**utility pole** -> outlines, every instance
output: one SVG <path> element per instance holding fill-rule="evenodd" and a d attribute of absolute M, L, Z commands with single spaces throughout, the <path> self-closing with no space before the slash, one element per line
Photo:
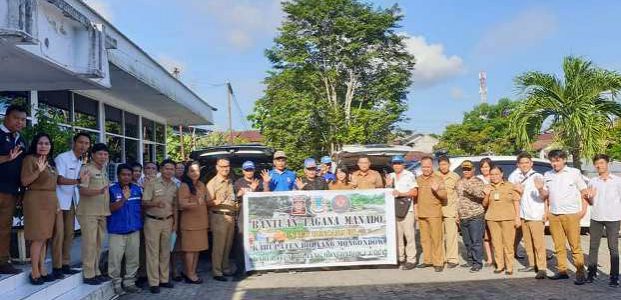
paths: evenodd
<path fill-rule="evenodd" d="M 228 117 L 229 137 L 229 145 L 233 145 L 234 135 L 233 137 L 232 118 L 232 101 L 233 91 L 230 82 L 227 82 L 227 99 Z"/>
<path fill-rule="evenodd" d="M 480 73 L 479 71 L 479 87 L 480 99 L 481 103 L 487 103 L 488 101 L 487 79 L 487 76 L 485 71 L 481 71 Z"/>
<path fill-rule="evenodd" d="M 180 148 L 180 152 L 182 160 L 185 161 L 185 157 L 184 144 L 183 131 L 183 127 L 184 126 L 180 125 L 177 127 L 179 128 L 179 132 Z"/>

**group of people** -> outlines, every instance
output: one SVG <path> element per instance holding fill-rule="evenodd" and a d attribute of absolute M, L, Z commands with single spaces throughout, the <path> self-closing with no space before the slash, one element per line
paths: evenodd
<path fill-rule="evenodd" d="M 87 133 L 79 132 L 74 136 L 71 150 L 54 157 L 53 140 L 47 133 L 36 134 L 28 148 L 19 132 L 26 124 L 26 110 L 13 104 L 7 110 L 0 133 L 0 274 L 19 273 L 9 262 L 9 247 L 13 213 L 19 197 L 23 203 L 25 237 L 29 241 L 32 267 L 30 278 L 32 284 L 38 285 L 80 272 L 72 268 L 70 256 L 76 216 L 81 229 L 81 254 L 83 282 L 94 286 L 112 280 L 115 292 L 119 294 L 139 292 L 136 278 L 145 277 L 151 293 L 159 293 L 160 288 L 174 288 L 172 280 L 195 284 L 203 283 L 197 272 L 200 252 L 211 248 L 212 277 L 217 281 L 242 280 L 246 273 L 243 251 L 242 201 L 244 194 L 250 192 L 392 188 L 395 199 L 399 262 L 403 270 L 432 267 L 438 272 L 459 266 L 458 237 L 460 228 L 466 250 L 467 263 L 462 265 L 474 272 L 482 271 L 484 251 L 487 265 L 495 265 L 494 273 L 513 275 L 516 232 L 521 233 L 528 258 L 528 266 L 517 271 L 535 272 L 537 280 L 546 278 L 547 263 L 544 236 L 545 225 L 548 221 L 555 248 L 558 272 L 549 279 L 569 279 L 565 244 L 570 246 L 576 268 L 576 284 L 591 282 L 597 277 L 597 256 L 600 239 L 605 229 L 611 256 L 610 286 L 618 286 L 618 235 L 621 216 L 621 178 L 608 173 L 608 157 L 600 154 L 593 159 L 599 175 L 586 183 L 578 170 L 567 166 L 565 153 L 557 149 L 547 155 L 554 169 L 542 175 L 534 171 L 532 159 L 528 154 L 519 154 L 517 161 L 518 167 L 506 180 L 502 169 L 487 158 L 480 162 L 480 174 L 475 176 L 474 162 L 465 161 L 461 164 L 462 176 L 450 171 L 449 157 L 438 158 L 438 170 L 433 170 L 433 157 L 422 157 L 420 176 L 406 170 L 404 157 L 394 156 L 391 161 L 393 172 L 384 176 L 372 169 L 370 158 L 363 156 L 358 159 L 356 171 L 351 173 L 345 168 L 333 168 L 330 157 L 324 157 L 318 162 L 312 158 L 304 160 L 304 176 L 299 179 L 287 166 L 287 156 L 282 150 L 274 153 L 272 170 L 258 171 L 252 160 L 242 163 L 242 178 L 233 181 L 230 161 L 223 157 L 215 162 L 215 174 L 206 184 L 201 181 L 201 167 L 198 162 L 180 163 L 167 159 L 159 163 L 152 162 L 117 165 L 117 182 L 110 182 L 107 172 L 108 148 L 104 143 L 93 143 Z M 588 205 L 592 205 L 590 253 L 586 271 L 580 242 L 580 221 Z M 102 246 L 108 236 L 107 276 L 102 274 L 99 264 Z M 418 223 L 423 258 L 422 263 L 416 264 L 416 223 Z M 46 271 L 45 260 L 48 243 L 52 249 L 52 272 Z M 179 273 L 176 267 L 179 257 L 183 262 L 183 272 Z M 228 260 L 232 251 L 235 257 L 235 265 Z M 209 246 L 208 231 L 213 233 Z"/>

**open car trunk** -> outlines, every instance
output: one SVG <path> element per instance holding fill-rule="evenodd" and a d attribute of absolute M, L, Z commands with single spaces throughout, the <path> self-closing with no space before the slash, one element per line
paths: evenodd
<path fill-rule="evenodd" d="M 190 156 L 191 159 L 199 162 L 201 167 L 201 180 L 205 182 L 215 176 L 216 172 L 216 161 L 220 158 L 229 158 L 231 165 L 231 169 L 232 179 L 236 179 L 242 176 L 241 165 L 246 161 L 250 161 L 254 162 L 258 174 L 261 170 L 265 169 L 269 170 L 272 168 L 272 164 L 274 149 L 260 145 L 232 145 L 230 146 L 225 146 L 211 147 L 193 151 Z"/>
<path fill-rule="evenodd" d="M 333 157 L 338 167 L 345 167 L 350 173 L 354 171 L 358 170 L 357 161 L 360 156 L 366 155 L 371 160 L 371 169 L 378 171 L 383 175 L 387 174 L 393 171 L 390 162 L 393 156 L 398 155 L 404 156 L 412 150 L 410 147 L 397 145 L 349 145 L 343 146 L 342 150 L 333 154 Z"/>

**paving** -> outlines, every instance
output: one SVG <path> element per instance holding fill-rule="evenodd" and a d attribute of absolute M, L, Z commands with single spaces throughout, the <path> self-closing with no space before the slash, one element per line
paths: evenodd
<path fill-rule="evenodd" d="M 515 272 L 513 276 L 492 274 L 493 268 L 484 268 L 481 272 L 472 274 L 465 268 L 446 269 L 439 274 L 432 269 L 417 269 L 405 271 L 389 266 L 309 271 L 287 272 L 270 272 L 259 275 L 254 275 L 241 282 L 218 282 L 211 279 L 208 269 L 210 264 L 206 258 L 202 259 L 199 268 L 199 275 L 206 281 L 198 286 L 178 282 L 174 289 L 162 289 L 160 294 L 152 294 L 145 290 L 141 293 L 124 296 L 120 299 L 151 299 L 321 299 L 502 299 L 621 299 L 621 288 L 608 288 L 609 257 L 605 239 L 602 239 L 599 255 L 600 269 L 599 279 L 595 283 L 579 286 L 573 284 L 573 272 L 570 280 L 553 281 L 549 280 L 534 280 L 534 273 L 523 273 Z M 588 249 L 589 236 L 582 236 L 583 249 Z M 546 236 L 548 252 L 552 249 L 551 237 Z M 555 263 L 554 257 L 548 262 L 553 271 Z M 524 261 L 518 261 L 516 269 L 523 266 Z"/>

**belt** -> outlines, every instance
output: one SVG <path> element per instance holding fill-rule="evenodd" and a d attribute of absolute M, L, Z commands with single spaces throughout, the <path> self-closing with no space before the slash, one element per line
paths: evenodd
<path fill-rule="evenodd" d="M 212 211 L 212 213 L 217 214 L 225 215 L 230 216 L 234 216 L 238 215 L 234 212 L 226 211 Z"/>
<path fill-rule="evenodd" d="M 147 214 L 145 214 L 145 216 L 152 219 L 159 220 L 164 221 L 162 220 L 167 220 L 173 217 L 173 215 L 169 215 L 168 217 L 158 217 Z"/>

